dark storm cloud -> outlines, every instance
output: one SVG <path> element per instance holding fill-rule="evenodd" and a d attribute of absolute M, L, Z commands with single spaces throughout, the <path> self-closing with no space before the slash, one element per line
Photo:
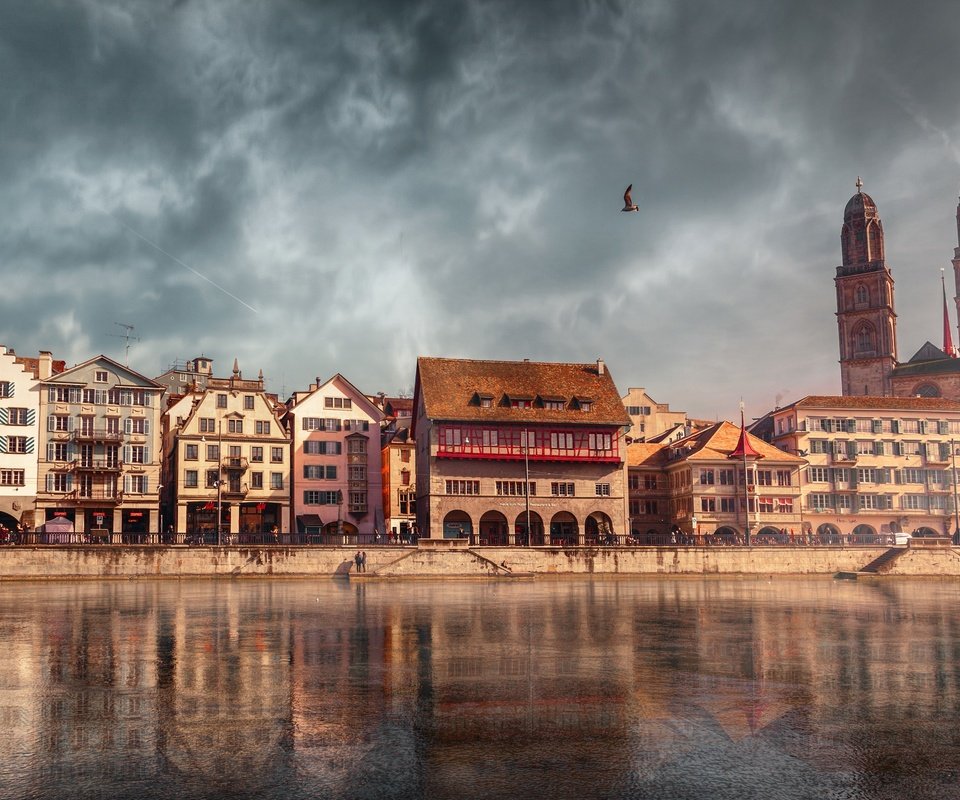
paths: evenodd
<path fill-rule="evenodd" d="M 740 395 L 757 414 L 787 390 L 793 395 L 838 390 L 833 278 L 842 210 L 859 173 L 881 210 L 898 290 L 902 358 L 936 335 L 937 266 L 949 266 L 958 161 L 958 106 L 951 55 L 960 12 L 952 3 L 813 3 L 559 2 L 543 4 L 420 2 L 91 2 L 6 4 L 0 11 L 0 255 L 8 278 L 0 340 L 24 353 L 42 348 L 75 362 L 98 352 L 123 355 L 114 321 L 138 326 L 130 364 L 149 376 L 202 350 L 225 372 L 237 356 L 247 375 L 263 369 L 274 391 L 290 391 L 337 370 L 371 393 L 409 387 L 417 354 L 577 360 L 605 357 L 621 387 L 645 385 L 657 399 L 702 416 L 733 415 Z M 641 214 L 619 214 L 620 193 L 631 181 Z"/>

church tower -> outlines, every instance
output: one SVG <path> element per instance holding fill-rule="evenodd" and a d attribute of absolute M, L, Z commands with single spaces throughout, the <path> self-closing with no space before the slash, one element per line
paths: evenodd
<path fill-rule="evenodd" d="M 870 196 L 862 192 L 862 181 L 858 178 L 856 184 L 858 191 L 846 204 L 841 235 L 842 265 L 836 268 L 837 311 L 842 389 L 842 395 L 892 396 L 891 373 L 897 362 L 896 329 L 896 315 L 894 309 L 894 280 L 885 262 L 883 229 L 876 205 Z M 960 248 L 958 248 L 955 269 L 960 292 Z"/>

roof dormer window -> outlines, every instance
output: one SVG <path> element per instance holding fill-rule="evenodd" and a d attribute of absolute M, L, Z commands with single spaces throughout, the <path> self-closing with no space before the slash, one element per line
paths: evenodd
<path fill-rule="evenodd" d="M 532 399 L 528 398 L 510 398 L 510 406 L 513 408 L 532 408 Z"/>
<path fill-rule="evenodd" d="M 593 402 L 591 398 L 583 397 L 574 397 L 573 400 L 572 406 L 584 412 L 588 412 L 592 410 Z"/>

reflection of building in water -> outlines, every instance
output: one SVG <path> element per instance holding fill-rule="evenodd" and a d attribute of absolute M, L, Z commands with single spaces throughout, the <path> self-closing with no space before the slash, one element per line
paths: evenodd
<path fill-rule="evenodd" d="M 23 795 L 51 796 L 56 787 L 105 784 L 135 786 L 153 769 L 157 740 L 155 615 L 148 587 L 140 587 L 134 592 L 119 592 L 111 586 L 59 586 L 45 591 L 56 600 L 34 606 L 10 635 L 5 635 L 0 672 L 4 677 L 5 712 L 12 715 L 0 740 L 9 750 L 3 757 L 4 767 L 18 766 L 12 774 L 22 781 Z"/>
<path fill-rule="evenodd" d="M 291 727 L 290 712 L 290 630 L 280 601 L 272 602 L 276 586 L 266 583 L 242 586 L 215 583 L 212 597 L 204 596 L 201 603 L 186 590 L 177 599 L 174 616 L 165 620 L 159 634 L 158 693 L 164 710 L 160 725 L 160 754 L 164 769 L 189 779 L 191 786 L 239 793 L 258 792 L 273 784 L 288 766 Z"/>

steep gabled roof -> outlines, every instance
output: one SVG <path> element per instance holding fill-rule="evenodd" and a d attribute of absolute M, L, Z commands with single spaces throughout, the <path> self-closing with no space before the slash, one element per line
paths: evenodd
<path fill-rule="evenodd" d="M 511 423 L 537 422 L 570 425 L 606 425 L 627 426 L 631 424 L 609 370 L 594 363 L 585 364 L 518 361 L 492 361 L 420 357 L 417 369 L 416 396 L 422 403 L 427 417 L 436 420 Z M 539 407 L 515 408 L 499 402 L 505 396 L 511 398 L 563 397 L 572 399 L 563 409 L 548 409 Z M 589 411 L 573 408 L 573 397 L 589 402 Z M 493 397 L 493 401 L 488 408 L 474 401 L 476 395 Z"/>
<path fill-rule="evenodd" d="M 673 445 L 676 448 L 689 448 L 686 459 L 696 461 L 713 461 L 726 459 L 736 452 L 741 439 L 741 428 L 727 421 L 722 421 L 704 430 L 697 432 Z M 804 459 L 781 450 L 745 431 L 746 441 L 751 449 L 761 458 L 794 463 L 804 463 Z"/>
<path fill-rule="evenodd" d="M 85 361 L 48 378 L 46 382 L 73 384 L 77 383 L 73 378 L 74 374 L 80 370 L 92 364 L 103 363 L 110 366 L 121 376 L 125 376 L 124 386 L 149 389 L 165 389 L 164 385 L 153 380 L 106 356 L 101 354 Z"/>

